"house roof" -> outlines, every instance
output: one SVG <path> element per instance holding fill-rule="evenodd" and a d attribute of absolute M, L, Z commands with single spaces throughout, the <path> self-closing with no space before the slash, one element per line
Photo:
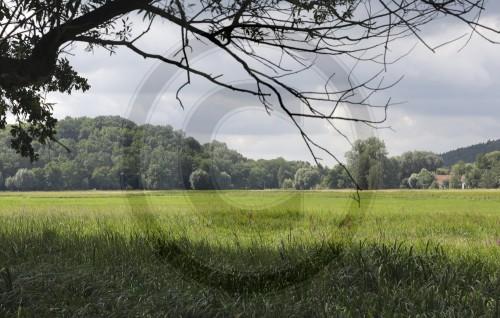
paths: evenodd
<path fill-rule="evenodd" d="M 438 185 L 443 185 L 443 183 L 445 180 L 449 180 L 451 179 L 451 175 L 435 175 L 435 179 Z M 464 175 L 460 176 L 460 182 L 465 182 L 465 176 Z"/>
<path fill-rule="evenodd" d="M 446 179 L 447 180 L 451 179 L 451 175 L 435 175 L 435 178 L 438 185 L 443 185 L 443 183 Z"/>

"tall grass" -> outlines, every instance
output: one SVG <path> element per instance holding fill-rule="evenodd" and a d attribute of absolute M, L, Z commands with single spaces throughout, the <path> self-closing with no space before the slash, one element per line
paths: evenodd
<path fill-rule="evenodd" d="M 245 207 L 228 206 L 227 199 L 211 192 L 192 192 L 187 199 L 180 191 L 147 194 L 133 193 L 125 199 L 121 193 L 25 193 L 2 195 L 0 206 L 0 317 L 95 317 L 227 316 L 244 317 L 398 317 L 500 317 L 500 200 L 497 192 L 400 192 L 377 192 L 360 219 L 346 218 L 346 210 L 352 206 L 347 192 L 313 192 L 304 197 L 302 207 L 288 201 L 289 206 L 274 206 L 272 198 L 289 194 L 264 192 L 228 192 L 229 199 L 243 202 Z"/>

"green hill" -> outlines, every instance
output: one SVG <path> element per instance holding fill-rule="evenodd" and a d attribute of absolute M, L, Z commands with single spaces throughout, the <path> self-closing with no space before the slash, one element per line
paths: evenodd
<path fill-rule="evenodd" d="M 236 189 L 258 189 L 281 188 L 285 180 L 293 180 L 297 171 L 302 168 L 312 169 L 311 163 L 300 161 L 288 161 L 282 158 L 253 160 L 245 157 L 236 151 L 228 148 L 226 144 L 215 140 L 205 144 L 200 143 L 180 130 L 174 130 L 172 126 L 148 125 L 139 125 L 129 120 L 116 116 L 100 116 L 93 118 L 84 117 L 76 118 L 68 117 L 58 122 L 56 127 L 58 141 L 72 152 L 68 152 L 61 144 L 53 143 L 46 147 L 34 141 L 34 148 L 40 155 L 39 160 L 31 164 L 28 158 L 23 158 L 11 148 L 11 136 L 8 130 L 0 130 L 0 190 L 82 190 L 93 189 L 102 190 L 135 189 L 165 190 L 174 189 L 225 189 L 229 187 Z"/>
<path fill-rule="evenodd" d="M 467 163 L 471 163 L 474 162 L 479 154 L 486 154 L 490 152 L 496 151 L 500 151 L 500 139 L 492 141 L 488 140 L 487 142 L 469 146 L 446 152 L 440 155 L 444 161 L 444 166 L 449 167 L 461 160 Z"/>

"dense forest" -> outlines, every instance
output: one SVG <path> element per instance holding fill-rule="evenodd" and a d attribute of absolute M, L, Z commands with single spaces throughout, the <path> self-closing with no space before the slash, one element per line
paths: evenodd
<path fill-rule="evenodd" d="M 78 190 L 97 189 L 102 190 L 123 189 L 277 189 L 354 188 L 353 178 L 362 189 L 407 188 L 461 187 L 465 176 L 467 187 L 475 188 L 480 187 L 496 188 L 500 186 L 500 151 L 478 156 L 476 164 L 460 162 L 445 170 L 442 157 L 432 152 L 410 151 L 396 157 L 388 157 L 384 142 L 375 138 L 356 141 L 350 151 L 346 153 L 346 169 L 339 164 L 331 168 L 312 165 L 303 161 L 288 161 L 282 158 L 267 160 L 255 160 L 246 158 L 217 140 L 204 145 L 170 126 L 138 125 L 128 120 L 115 116 L 103 116 L 94 118 L 66 118 L 57 122 L 58 143 L 51 143 L 49 147 L 34 143 L 40 159 L 32 163 L 11 149 L 9 131 L 0 131 L 0 190 Z M 445 184 L 438 184 L 435 175 L 450 175 Z"/>
<path fill-rule="evenodd" d="M 484 155 L 496 151 L 500 151 L 500 139 L 491 141 L 489 139 L 487 142 L 456 149 L 451 151 L 440 154 L 443 159 L 445 167 L 450 167 L 459 162 L 460 161 L 467 163 L 472 163 L 476 161 L 478 155 Z"/>

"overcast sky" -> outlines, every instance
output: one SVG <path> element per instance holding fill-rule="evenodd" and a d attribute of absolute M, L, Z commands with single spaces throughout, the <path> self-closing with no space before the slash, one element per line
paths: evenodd
<path fill-rule="evenodd" d="M 111 57 L 103 50 L 97 50 L 94 54 L 84 53 L 82 47 L 76 47 L 69 59 L 79 73 L 88 78 L 92 87 L 90 91 L 69 96 L 55 94 L 48 97 L 57 104 L 53 110 L 57 118 L 84 116 L 119 115 L 142 123 L 169 124 L 198 138 L 204 142 L 214 138 L 226 142 L 230 147 L 251 158 L 273 158 L 280 156 L 288 159 L 313 160 L 296 130 L 286 117 L 278 111 L 267 114 L 255 99 L 248 96 L 231 94 L 194 77 L 191 85 L 182 91 L 181 95 L 185 109 L 181 108 L 175 98 L 176 89 L 185 81 L 186 75 L 171 68 L 160 65 L 156 61 L 146 60 L 126 50 L 120 50 Z M 494 45 L 474 36 L 462 51 L 463 40 L 441 48 L 435 54 L 419 43 L 408 56 L 389 67 L 385 76 L 388 82 L 404 76 L 402 81 L 379 96 L 381 100 L 391 97 L 394 102 L 405 102 L 390 108 L 385 125 L 392 129 L 367 130 L 340 122 L 338 127 L 351 141 L 358 137 L 365 137 L 373 133 L 385 141 L 390 155 L 398 155 L 409 150 L 431 150 L 439 153 L 477 143 L 500 138 L 500 45 Z M 201 49 L 191 63 L 215 74 L 224 74 L 224 79 L 243 87 L 250 83 L 220 50 Z M 304 121 L 300 124 L 321 144 L 343 160 L 343 153 L 350 148 L 349 143 L 324 122 Z M 157 52 L 163 52 L 176 47 L 178 33 L 168 24 L 158 25 L 142 47 Z M 429 43 L 438 44 L 468 31 L 463 25 L 443 21 L 434 24 L 422 34 Z M 293 84 L 305 88 L 323 87 L 327 70 L 317 68 L 308 74 L 292 80 Z M 500 30 L 500 4 L 496 1 L 489 5 L 484 21 Z M 405 39 L 390 47 L 395 56 L 413 47 L 418 42 L 414 39 Z M 364 67 L 353 74 L 361 80 L 373 73 L 371 67 Z M 349 61 L 337 60 L 331 62 L 333 72 L 337 72 L 336 68 L 349 68 Z M 300 105 L 291 100 L 289 102 L 299 109 Z M 331 166 L 331 159 L 324 162 Z M 271 56 L 274 52 L 262 52 Z"/>

